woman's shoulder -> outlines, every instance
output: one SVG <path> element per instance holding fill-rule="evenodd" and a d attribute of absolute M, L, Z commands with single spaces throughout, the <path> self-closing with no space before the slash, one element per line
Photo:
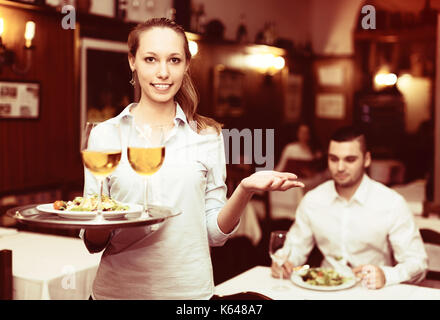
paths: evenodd
<path fill-rule="evenodd" d="M 304 150 L 298 142 L 292 142 L 294 143 L 289 143 L 285 148 L 285 153 L 291 158 L 296 158 L 299 160 L 312 160 L 313 156 L 309 150 Z"/>
<path fill-rule="evenodd" d="M 286 145 L 285 144 L 284 150 L 286 151 L 295 150 L 293 151 L 298 150 L 299 150 L 299 143 L 297 142 L 291 142 Z"/>
<path fill-rule="evenodd" d="M 219 132 L 216 128 L 212 126 L 208 126 L 198 131 L 198 134 L 203 136 L 210 135 L 220 135 L 221 131 Z"/>
<path fill-rule="evenodd" d="M 195 125 L 194 128 L 196 132 L 200 135 L 216 135 L 220 136 L 222 132 L 222 125 L 218 122 L 212 118 L 211 118 L 197 114 L 195 114 L 194 117 L 194 121 Z"/>
<path fill-rule="evenodd" d="M 289 148 L 294 149 L 301 150 L 301 144 L 300 146 L 299 142 L 293 142 L 288 144 Z"/>

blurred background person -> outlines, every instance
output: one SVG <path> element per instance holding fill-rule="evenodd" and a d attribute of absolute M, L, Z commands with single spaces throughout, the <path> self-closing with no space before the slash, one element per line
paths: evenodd
<path fill-rule="evenodd" d="M 308 191 L 329 178 L 329 175 L 325 173 L 326 165 L 322 150 L 309 124 L 302 122 L 298 126 L 296 132 L 296 137 L 295 141 L 288 143 L 283 149 L 280 160 L 275 169 L 277 171 L 295 172 L 295 174 L 305 182 L 306 187 L 304 191 Z"/>
<path fill-rule="evenodd" d="M 305 123 L 299 123 L 296 134 L 296 141 L 287 144 L 284 148 L 281 157 L 280 161 L 276 167 L 276 170 L 285 169 L 288 159 L 298 160 L 311 161 L 322 158 L 323 154 L 315 138 L 312 134 L 311 129 L 309 125 Z"/>

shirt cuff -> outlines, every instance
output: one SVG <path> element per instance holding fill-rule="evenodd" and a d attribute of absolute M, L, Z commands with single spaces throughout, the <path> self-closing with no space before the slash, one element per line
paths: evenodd
<path fill-rule="evenodd" d="M 209 224 L 208 222 L 208 228 L 209 240 L 210 246 L 222 246 L 228 239 L 230 237 L 237 231 L 240 225 L 241 221 L 241 218 L 238 222 L 232 231 L 228 233 L 224 233 L 220 228 L 218 224 L 217 217 L 219 215 L 215 215 L 215 219 L 211 219 L 211 223 Z"/>
<path fill-rule="evenodd" d="M 406 281 L 408 277 L 400 273 L 404 270 L 401 270 L 397 269 L 394 267 L 387 266 L 383 266 L 381 267 L 380 267 L 384 273 L 385 277 L 385 286 L 387 286 L 400 283 Z"/>

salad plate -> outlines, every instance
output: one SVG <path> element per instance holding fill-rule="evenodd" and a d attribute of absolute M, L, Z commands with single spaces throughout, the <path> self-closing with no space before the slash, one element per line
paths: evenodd
<path fill-rule="evenodd" d="M 53 203 L 49 203 L 45 204 L 37 205 L 36 209 L 42 212 L 57 214 L 58 216 L 69 219 L 92 219 L 96 217 L 96 212 L 92 211 L 80 211 L 62 210 L 58 210 L 54 209 Z M 108 219 L 112 219 L 121 218 L 128 214 L 131 215 L 139 213 L 143 210 L 143 206 L 136 204 L 125 204 L 125 203 L 121 205 L 125 205 L 128 209 L 124 210 L 108 211 L 103 211 L 104 218 Z"/>
<path fill-rule="evenodd" d="M 298 273 L 293 273 L 290 279 L 294 284 L 302 288 L 320 291 L 334 291 L 347 289 L 353 287 L 357 282 L 357 281 L 354 275 L 343 275 L 339 273 L 332 269 L 324 268 L 310 268 L 304 272 Z"/>

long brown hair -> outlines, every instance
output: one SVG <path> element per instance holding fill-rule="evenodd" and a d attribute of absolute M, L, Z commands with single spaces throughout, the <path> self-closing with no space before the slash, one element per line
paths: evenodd
<path fill-rule="evenodd" d="M 178 102 L 185 114 L 189 123 L 194 122 L 197 124 L 196 131 L 199 132 L 206 129 L 213 128 L 219 133 L 220 133 L 222 126 L 216 120 L 197 114 L 196 112 L 199 101 L 199 97 L 188 71 L 185 72 L 181 87 L 175 96 L 175 101 Z M 189 48 L 187 37 L 183 28 L 172 20 L 165 18 L 153 18 L 137 25 L 130 33 L 128 37 L 129 56 L 135 57 L 139 46 L 139 39 L 141 33 L 155 27 L 170 28 L 183 37 L 184 41 L 184 49 L 186 61 L 189 64 L 191 60 L 191 54 Z"/>

